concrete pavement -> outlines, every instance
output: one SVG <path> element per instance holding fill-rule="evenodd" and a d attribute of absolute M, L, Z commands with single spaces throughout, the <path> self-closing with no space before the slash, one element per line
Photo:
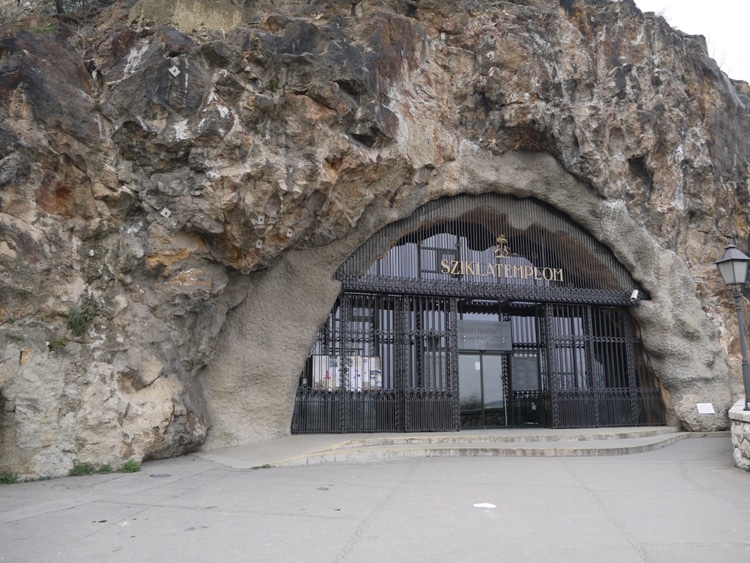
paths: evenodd
<path fill-rule="evenodd" d="M 327 463 L 248 469 L 241 466 L 272 458 L 267 455 L 250 460 L 237 449 L 229 452 L 202 454 L 145 464 L 139 473 L 75 477 L 0 486 L 0 561 L 302 561 L 306 562 L 433 561 L 644 561 L 750 561 L 750 473 L 734 468 L 728 435 L 683 439 L 652 451 L 627 455 L 578 457 L 403 457 L 385 460 Z M 331 450 L 325 442 L 346 437 L 312 438 L 308 445 L 286 446 L 293 453 Z"/>

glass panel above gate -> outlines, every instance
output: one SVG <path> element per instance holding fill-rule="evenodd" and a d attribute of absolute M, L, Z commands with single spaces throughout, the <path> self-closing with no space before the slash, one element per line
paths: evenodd
<path fill-rule="evenodd" d="M 360 247 L 337 271 L 336 279 L 342 281 L 345 290 L 364 290 L 381 292 L 498 298 L 510 301 L 596 303 L 630 305 L 634 289 L 643 298 L 647 295 L 608 249 L 568 217 L 532 198 L 522 199 L 506 195 L 486 194 L 479 196 L 461 196 L 440 199 L 421 207 L 409 219 L 387 226 Z"/>

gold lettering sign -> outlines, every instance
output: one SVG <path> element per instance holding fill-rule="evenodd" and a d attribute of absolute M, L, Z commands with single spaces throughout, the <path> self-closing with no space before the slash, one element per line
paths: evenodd
<path fill-rule="evenodd" d="M 487 263 L 467 261 L 450 261 L 444 258 L 440 264 L 442 274 L 455 276 L 460 275 L 482 277 L 492 277 L 510 279 L 518 279 L 564 283 L 564 275 L 562 269 L 547 267 L 543 268 L 527 265 L 516 265 L 505 263 Z M 496 239 L 496 243 L 493 253 L 494 257 L 499 260 L 511 257 L 511 251 L 505 236 L 501 234 Z"/>
<path fill-rule="evenodd" d="M 563 283 L 564 279 L 564 271 L 560 268 L 538 267 L 526 265 L 496 264 L 466 261 L 451 261 L 444 259 L 441 262 L 441 273 L 448 275 L 463 275 L 481 277 L 493 277 L 509 279 L 520 279 Z"/>

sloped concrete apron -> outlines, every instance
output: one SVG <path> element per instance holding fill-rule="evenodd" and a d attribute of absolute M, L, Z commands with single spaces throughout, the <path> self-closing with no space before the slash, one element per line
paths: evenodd
<path fill-rule="evenodd" d="M 252 468 L 311 465 L 326 463 L 352 463 L 418 457 L 568 457 L 625 455 L 646 452 L 665 447 L 683 439 L 699 437 L 711 437 L 727 440 L 730 432 L 684 432 L 679 427 L 661 426 L 655 427 L 556 430 L 543 428 L 482 430 L 453 433 L 380 434 L 319 434 L 286 436 L 257 444 L 199 452 L 196 456 L 231 467 L 247 469 Z"/>

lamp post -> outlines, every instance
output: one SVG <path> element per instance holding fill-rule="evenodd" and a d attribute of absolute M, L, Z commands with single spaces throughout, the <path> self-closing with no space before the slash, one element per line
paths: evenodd
<path fill-rule="evenodd" d="M 748 360 L 748 355 L 741 301 L 741 288 L 746 282 L 750 257 L 738 250 L 734 244 L 730 244 L 725 247 L 723 254 L 715 263 L 725 284 L 731 287 L 738 318 L 742 360 L 742 370 L 745 398 L 745 411 L 750 411 L 750 364 Z"/>

